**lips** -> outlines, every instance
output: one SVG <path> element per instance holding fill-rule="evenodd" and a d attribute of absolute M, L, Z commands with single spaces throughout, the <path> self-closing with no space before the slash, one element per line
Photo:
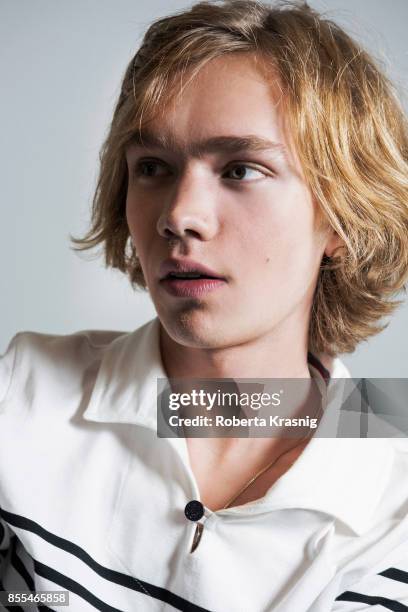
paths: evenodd
<path fill-rule="evenodd" d="M 161 266 L 159 272 L 160 280 L 175 279 L 191 280 L 204 279 L 216 279 L 225 280 L 225 278 L 210 268 L 192 260 L 183 260 L 172 258 L 165 260 Z"/>
<path fill-rule="evenodd" d="M 227 279 L 219 274 L 215 271 L 197 262 L 190 260 L 183 260 L 171 258 L 163 262 L 160 268 L 160 285 L 166 292 L 174 298 L 179 298 L 202 299 L 209 294 L 217 290 L 220 290 L 227 285 Z"/>

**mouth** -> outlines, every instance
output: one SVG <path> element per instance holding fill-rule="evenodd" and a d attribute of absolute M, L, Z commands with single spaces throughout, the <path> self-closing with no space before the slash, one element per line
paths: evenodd
<path fill-rule="evenodd" d="M 225 277 L 214 270 L 200 263 L 190 260 L 184 259 L 170 258 L 165 260 L 160 267 L 159 274 L 160 280 L 177 279 L 195 280 L 198 279 L 219 279 L 226 280 Z"/>
<path fill-rule="evenodd" d="M 214 271 L 200 264 L 191 261 L 170 259 L 165 261 L 161 268 L 161 274 L 160 283 L 167 293 L 176 297 L 199 297 L 209 292 L 226 285 L 227 281 L 225 277 L 219 275 Z"/>
<path fill-rule="evenodd" d="M 221 280 L 221 277 L 214 276 L 197 272 L 169 272 L 162 280 L 171 279 L 182 279 L 187 280 L 208 279 L 217 279 Z"/>

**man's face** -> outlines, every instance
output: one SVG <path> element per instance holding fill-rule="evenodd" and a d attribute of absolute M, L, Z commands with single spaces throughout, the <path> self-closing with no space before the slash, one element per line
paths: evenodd
<path fill-rule="evenodd" d="M 165 330 L 174 341 L 186 346 L 201 348 L 218 348 L 239 345 L 269 334 L 306 337 L 313 294 L 319 267 L 327 242 L 327 235 L 316 231 L 316 210 L 297 161 L 289 152 L 282 126 L 284 106 L 278 86 L 265 81 L 252 56 L 248 54 L 231 54 L 209 62 L 174 101 L 147 127 L 143 145 L 136 143 L 129 146 L 126 153 L 129 177 L 126 207 L 127 221 L 151 297 Z M 179 273 L 184 262 L 201 265 L 212 271 L 199 278 L 182 279 L 166 276 L 169 270 Z M 170 267 L 163 266 L 170 257 L 180 261 L 168 262 Z"/>

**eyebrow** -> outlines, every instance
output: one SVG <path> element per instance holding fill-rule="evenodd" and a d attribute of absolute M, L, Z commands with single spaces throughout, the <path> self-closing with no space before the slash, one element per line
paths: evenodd
<path fill-rule="evenodd" d="M 286 159 L 288 158 L 288 151 L 284 144 L 275 142 L 256 135 L 230 136 L 217 136 L 191 143 L 179 143 L 171 136 L 163 134 L 157 134 L 150 131 L 142 130 L 134 133 L 128 145 L 142 146 L 148 148 L 157 148 L 171 151 L 182 154 L 186 154 L 196 158 L 206 154 L 223 152 L 226 153 L 236 153 L 240 151 L 257 152 L 264 152 L 268 151 L 276 153 Z"/>

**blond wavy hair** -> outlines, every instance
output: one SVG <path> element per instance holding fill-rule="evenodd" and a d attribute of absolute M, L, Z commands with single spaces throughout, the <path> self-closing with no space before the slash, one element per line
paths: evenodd
<path fill-rule="evenodd" d="M 331 258 L 323 257 L 314 296 L 309 333 L 309 350 L 330 355 L 354 351 L 357 344 L 387 327 L 380 320 L 391 313 L 401 301 L 394 298 L 408 279 L 408 131 L 406 118 L 391 83 L 371 56 L 337 25 L 303 3 L 283 2 L 273 6 L 251 0 L 228 0 L 221 2 L 200 2 L 190 9 L 154 22 L 146 32 L 141 46 L 127 67 L 109 131 L 100 153 L 100 172 L 93 202 L 91 227 L 85 237 L 72 239 L 76 249 L 83 250 L 102 245 L 106 264 L 128 274 L 133 286 L 147 287 L 139 261 L 130 237 L 125 211 L 127 184 L 126 147 L 133 135 L 163 107 L 175 93 L 181 74 L 193 78 L 207 62 L 225 53 L 253 52 L 269 62 L 274 75 L 278 73 L 285 97 L 285 111 L 295 149 L 302 166 L 305 178 L 322 216 L 343 240 L 344 247 Z"/>

